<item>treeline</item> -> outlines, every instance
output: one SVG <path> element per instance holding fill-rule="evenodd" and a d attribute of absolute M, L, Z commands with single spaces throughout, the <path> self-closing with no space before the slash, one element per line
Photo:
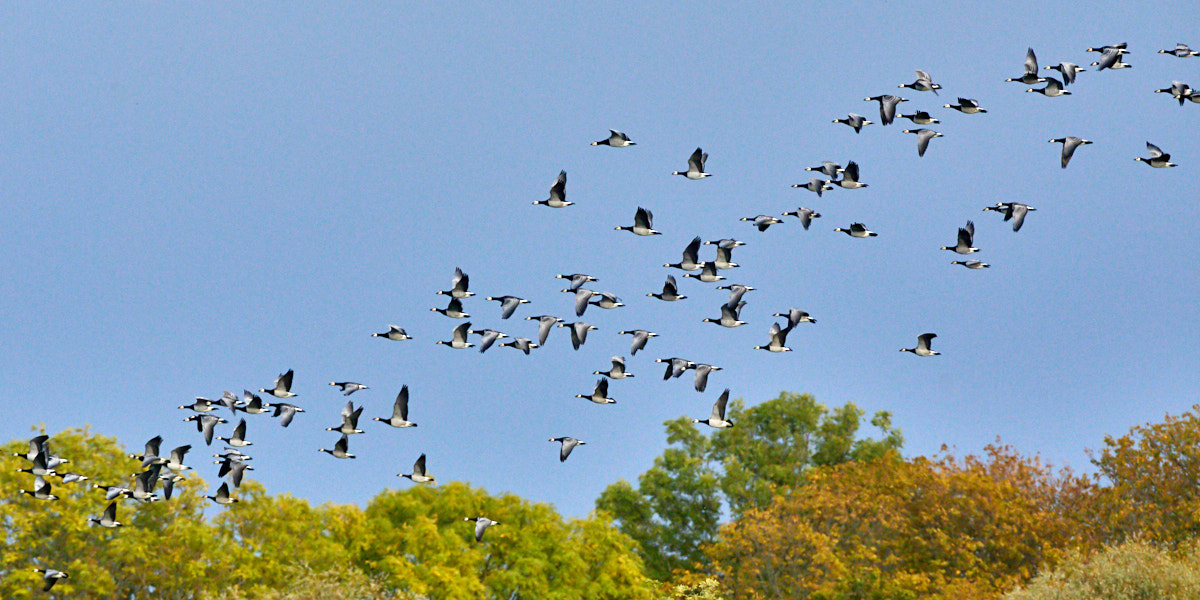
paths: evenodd
<path fill-rule="evenodd" d="M 636 541 L 652 578 L 678 582 L 677 598 L 718 593 L 729 599 L 999 599 L 1118 600 L 1122 598 L 1200 599 L 1200 424 L 1196 410 L 1152 425 L 1135 427 L 1124 437 L 1107 437 L 1091 458 L 1098 472 L 1089 477 L 1064 469 L 1056 470 L 1007 446 L 989 446 L 982 456 L 953 457 L 944 449 L 937 456 L 903 459 L 898 451 L 903 440 L 885 412 L 873 416 L 879 439 L 858 437 L 863 414 L 851 404 L 831 411 L 807 395 L 786 394 L 748 409 L 731 402 L 729 416 L 738 426 L 701 437 L 683 419 L 665 423 L 671 445 L 639 479 L 637 487 L 623 481 L 608 487 L 596 504 Z M 729 514 L 722 520 L 716 507 L 723 507 Z"/>
<path fill-rule="evenodd" d="M 50 476 L 56 501 L 20 493 L 31 488 L 26 440 L 11 441 L 0 458 L 0 522 L 6 541 L 0 552 L 0 598 L 322 599 L 725 599 L 900 600 L 931 599 L 1096 600 L 1200 598 L 1200 408 L 1105 440 L 1091 457 L 1099 473 L 1089 476 L 1048 466 L 1007 446 L 990 446 L 982 456 L 901 457 L 903 438 L 885 411 L 869 418 L 852 404 L 829 409 L 807 395 L 785 394 L 747 409 L 736 399 L 726 413 L 736 426 L 707 434 L 682 417 L 665 423 L 669 446 L 635 485 L 621 480 L 605 490 L 587 519 L 564 519 L 550 507 L 509 495 L 494 496 L 460 483 L 383 492 L 366 505 L 313 505 L 289 495 L 270 495 L 252 480 L 242 483 L 236 504 L 211 512 L 206 483 L 193 474 L 179 482 L 170 501 L 146 503 L 118 499 L 120 528 L 93 527 L 89 521 L 108 503 L 94 484 L 123 484 L 137 465 L 113 439 L 78 429 L 53 434 L 53 451 L 90 480 L 65 484 Z M 500 522 L 478 543 L 464 517 L 480 514 Z M 35 568 L 56 569 L 70 574 L 43 593 L 43 576 Z"/>

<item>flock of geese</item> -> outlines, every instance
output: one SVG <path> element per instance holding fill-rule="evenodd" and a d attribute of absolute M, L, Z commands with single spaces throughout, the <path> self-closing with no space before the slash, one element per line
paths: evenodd
<path fill-rule="evenodd" d="M 292 402 L 293 370 L 276 377 L 273 386 L 257 390 L 271 400 L 245 389 L 240 396 L 227 390 L 217 401 L 198 396 L 193 403 L 177 407 L 194 413 L 183 421 L 193 422 L 207 446 L 216 439 L 225 443 L 224 451 L 213 455 L 222 483 L 208 499 L 224 507 L 238 502 L 230 487 L 238 488 L 250 466 L 247 417 L 267 414 L 287 428 L 304 409 Z M 551 315 L 524 316 L 524 320 L 537 322 L 536 332 L 524 337 L 489 328 L 473 329 L 470 320 L 453 327 L 449 340 L 437 340 L 437 345 L 487 352 L 498 341 L 527 355 L 545 345 L 553 329 L 566 328 L 572 347 L 577 351 L 597 328 L 582 320 L 589 307 L 610 310 L 626 306 L 617 295 L 584 287 L 599 280 L 585 273 L 556 275 L 569 283 L 561 292 L 571 295 L 576 322 Z M 117 513 L 119 501 L 152 502 L 171 499 L 173 488 L 192 467 L 183 463 L 193 445 L 184 443 L 161 456 L 161 435 L 146 441 L 143 453 L 129 456 L 140 466 L 128 485 L 98 484 L 92 487 L 103 493 L 108 504 L 89 522 L 111 530 L 122 526 Z M 684 247 L 679 262 L 663 264 L 707 285 L 727 280 L 722 272 L 737 268 L 731 253 L 746 243 L 732 238 L 704 241 L 697 235 Z M 20 491 L 38 501 L 56 501 L 49 478 L 58 477 L 60 486 L 88 481 L 88 476 L 59 470 L 70 461 L 53 453 L 48 435 L 31 438 L 26 453 L 14 453 L 30 463 L 20 471 L 34 475 L 31 489 Z M 1034 50 L 1027 50 L 1023 75 L 1005 81 L 1046 85 L 1025 90 L 1053 97 L 1071 94 L 1067 89 L 1085 69 L 1067 61 L 1042 69 L 1059 71 L 1062 79 L 1041 75 Z M 826 191 L 864 189 L 859 165 L 851 160 L 844 166 L 826 161 L 804 170 L 821 176 L 792 186 L 821 196 Z M 349 447 L 352 436 L 365 433 L 358 425 L 364 408 L 349 400 L 340 412 L 340 423 L 325 430 L 339 434 L 331 449 L 317 449 L 337 459 L 354 459 Z M 807 311 L 793 307 L 771 315 L 785 320 L 769 327 L 766 344 L 753 347 L 773 353 L 788 352 L 787 337 L 799 324 L 817 322 Z M 448 298 L 446 306 L 429 309 L 456 321 L 470 318 L 463 301 L 475 296 L 466 273 L 456 268 L 449 289 L 435 292 Z M 617 402 L 610 394 L 610 382 L 634 377 L 623 356 L 613 356 L 609 368 L 592 372 L 599 376 L 591 392 L 574 396 L 601 405 Z M 732 283 L 716 287 L 729 293 L 717 316 L 702 320 L 728 329 L 746 324 L 741 318 L 746 294 L 756 289 L 746 284 Z M 659 358 L 653 362 L 665 365 L 664 381 L 692 371 L 694 390 L 704 393 L 710 375 L 722 367 L 678 357 Z M 761 232 L 794 216 L 805 230 L 822 214 L 803 205 L 780 216 L 762 214 L 740 218 Z M 372 418 L 396 430 L 418 427 L 409 417 L 409 389 L 405 384 L 395 398 L 390 415 Z M 1126 43 L 1087 48 L 1101 57 L 1090 65 L 1100 71 L 1128 68 Z M 1018 202 L 999 202 L 982 210 L 996 212 L 1018 232 L 1034 207 Z M 560 171 L 546 198 L 532 204 L 560 210 L 575 204 L 567 200 L 567 172 Z M 940 248 L 964 256 L 977 253 L 974 222 L 969 220 L 958 230 L 955 243 Z M 698 147 L 687 160 L 687 170 L 671 172 L 694 182 L 708 178 L 708 154 Z M 708 417 L 691 420 L 717 429 L 735 426 L 725 415 L 730 389 L 722 390 Z M 905 98 L 887 94 L 864 99 L 878 103 L 880 125 L 891 126 Z M 653 211 L 638 207 L 632 225 L 615 227 L 638 236 L 656 236 Z M 665 303 L 686 300 L 674 275 L 668 273 L 660 291 L 645 294 Z M 1077 136 L 1066 136 L 1049 141 L 1062 144 L 1060 166 L 1065 169 L 1077 149 L 1092 142 Z M 484 297 L 499 304 L 501 320 L 508 320 L 528 300 L 514 295 Z M 1156 93 L 1168 93 L 1180 103 L 1200 103 L 1200 94 L 1178 81 Z M 1159 147 L 1147 141 L 1148 156 L 1133 159 L 1158 169 L 1176 166 Z M 435 483 L 422 452 L 409 473 L 397 474 L 417 484 Z M 898 87 L 936 94 L 943 88 L 924 70 L 917 70 L 917 80 Z M 616 333 L 631 336 L 630 356 L 636 356 L 657 333 L 637 328 Z M 940 354 L 931 348 L 936 333 L 918 334 L 915 347 L 899 349 L 922 358 Z M 959 97 L 957 103 L 942 107 L 970 116 L 988 113 L 975 98 Z M 924 156 L 931 141 L 943 134 L 924 127 L 902 131 L 916 136 L 918 156 Z M 610 135 L 590 145 L 624 148 L 636 145 L 625 132 L 610 129 Z M 560 463 L 586 442 L 568 435 L 548 439 L 559 446 Z M 859 221 L 833 230 L 864 240 L 879 235 Z M 49 567 L 39 567 L 46 592 L 69 573 Z M 499 522 L 482 516 L 463 518 L 474 523 L 474 538 L 481 543 L 486 530 Z M 386 331 L 371 334 L 392 342 L 413 339 L 401 326 L 389 325 Z M 230 422 L 214 413 L 227 408 L 232 416 L 244 413 L 227 437 L 216 435 L 217 427 Z M 926 110 L 898 115 L 922 126 L 941 123 Z M 833 120 L 857 131 L 875 122 L 850 112 L 846 118 Z M 369 387 L 354 381 L 330 382 L 346 397 Z M 1158 52 L 1181 58 L 1200 56 L 1184 44 Z M 987 269 L 990 264 L 977 260 L 956 260 L 951 263 L 970 269 Z M 700 260 L 701 246 L 716 246 L 713 260 Z"/>

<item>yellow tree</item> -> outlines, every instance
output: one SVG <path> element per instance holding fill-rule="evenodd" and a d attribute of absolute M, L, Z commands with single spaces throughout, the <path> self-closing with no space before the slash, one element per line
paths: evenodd
<path fill-rule="evenodd" d="M 1128 434 L 1120 437 L 1107 436 L 1101 449 L 1093 454 L 1092 459 L 1106 485 L 1100 494 L 1094 512 L 1111 541 L 1118 542 L 1135 536 L 1176 546 L 1200 536 L 1200 416 L 1200 404 L 1178 416 L 1167 416 L 1162 423 L 1134 427 Z"/>
<path fill-rule="evenodd" d="M 30 489 L 34 476 L 16 471 L 30 466 L 23 456 L 29 448 L 24 440 L 6 444 L 0 457 L 0 489 L 7 490 L 0 504 L 0 524 L 6 543 L 0 553 L 0 599 L 42 598 L 40 575 L 32 572 L 32 568 L 51 568 L 71 574 L 52 589 L 52 598 L 137 598 L 188 599 L 222 588 L 218 580 L 237 568 L 238 555 L 212 551 L 229 543 L 204 520 L 203 481 L 194 475 L 178 485 L 171 501 L 148 504 L 118 499 L 118 518 L 125 526 L 113 530 L 93 526 L 88 518 L 101 513 L 109 501 L 92 484 L 129 485 L 129 474 L 140 470 L 140 462 L 128 458 L 116 440 L 83 430 L 69 430 L 50 436 L 51 452 L 71 461 L 58 469 L 88 475 L 89 481 L 63 484 L 58 477 L 47 477 L 58 500 L 37 500 L 17 491 Z"/>
<path fill-rule="evenodd" d="M 633 542 L 601 517 L 564 521 L 549 505 L 532 503 L 512 495 L 493 496 L 460 482 L 437 486 L 416 486 L 403 491 L 389 491 L 376 496 L 367 507 L 363 530 L 368 534 L 354 538 L 351 548 L 363 570 L 381 574 L 385 586 L 396 593 L 450 600 L 508 599 L 515 591 L 519 597 L 545 599 L 612 599 L 649 600 L 652 582 L 644 576 L 640 559 L 633 553 Z M 474 538 L 474 524 L 463 519 L 483 516 L 500 523 L 488 529 L 479 543 Z"/>

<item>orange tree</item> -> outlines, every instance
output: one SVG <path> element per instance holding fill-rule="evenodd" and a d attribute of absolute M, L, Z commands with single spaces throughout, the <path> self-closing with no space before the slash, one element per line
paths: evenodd
<path fill-rule="evenodd" d="M 1092 488 L 1090 482 L 1067 471 L 1055 472 L 1038 461 L 1022 458 L 1007 447 L 988 447 L 986 458 L 955 459 L 949 456 L 903 460 L 895 451 L 878 458 L 812 469 L 805 483 L 763 509 L 747 510 L 741 518 L 721 528 L 720 540 L 707 548 L 731 598 L 869 599 L 992 598 L 1033 576 L 1042 563 L 1055 561 L 1066 549 L 1095 543 L 1074 516 Z"/>

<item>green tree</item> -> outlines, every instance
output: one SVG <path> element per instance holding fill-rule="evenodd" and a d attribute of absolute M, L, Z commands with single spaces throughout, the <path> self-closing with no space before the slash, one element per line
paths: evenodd
<path fill-rule="evenodd" d="M 653 466 L 639 477 L 637 490 L 623 480 L 608 486 L 597 500 L 597 508 L 612 516 L 620 525 L 620 530 L 637 542 L 648 574 L 655 579 L 667 580 L 676 569 L 696 569 L 708 562 L 701 549 L 702 545 L 715 539 L 721 507 L 720 481 L 710 457 L 712 441 L 697 430 L 688 418 L 682 417 L 665 422 L 670 446 L 655 460 Z"/>
<path fill-rule="evenodd" d="M 741 399 L 730 401 L 726 416 L 736 424 L 706 437 L 686 416 L 665 422 L 669 446 L 639 478 L 637 489 L 624 480 L 610 485 L 597 500 L 597 508 L 613 516 L 622 531 L 637 541 L 649 575 L 663 581 L 686 571 L 706 570 L 709 561 L 702 547 L 716 540 L 722 507 L 727 507 L 735 518 L 750 508 L 767 506 L 775 495 L 784 494 L 802 483 L 809 468 L 878 456 L 903 445 L 903 435 L 891 426 L 890 413 L 878 412 L 870 422 L 880 430 L 880 440 L 858 436 L 864 412 L 851 403 L 832 410 L 816 402 L 811 395 L 782 392 L 779 397 L 746 409 Z"/>
<path fill-rule="evenodd" d="M 891 413 L 880 411 L 870 421 L 882 435 L 880 439 L 858 437 L 864 411 L 851 403 L 832 410 L 819 403 L 810 395 L 782 392 L 779 397 L 745 410 L 740 399 L 731 402 L 729 412 L 738 426 L 715 433 L 710 457 L 722 466 L 721 488 L 735 518 L 747 509 L 765 507 L 775 495 L 786 493 L 802 484 L 806 472 L 811 466 L 833 465 L 855 460 L 875 458 L 892 449 L 899 449 L 903 443 L 903 435 L 891 426 Z"/>

